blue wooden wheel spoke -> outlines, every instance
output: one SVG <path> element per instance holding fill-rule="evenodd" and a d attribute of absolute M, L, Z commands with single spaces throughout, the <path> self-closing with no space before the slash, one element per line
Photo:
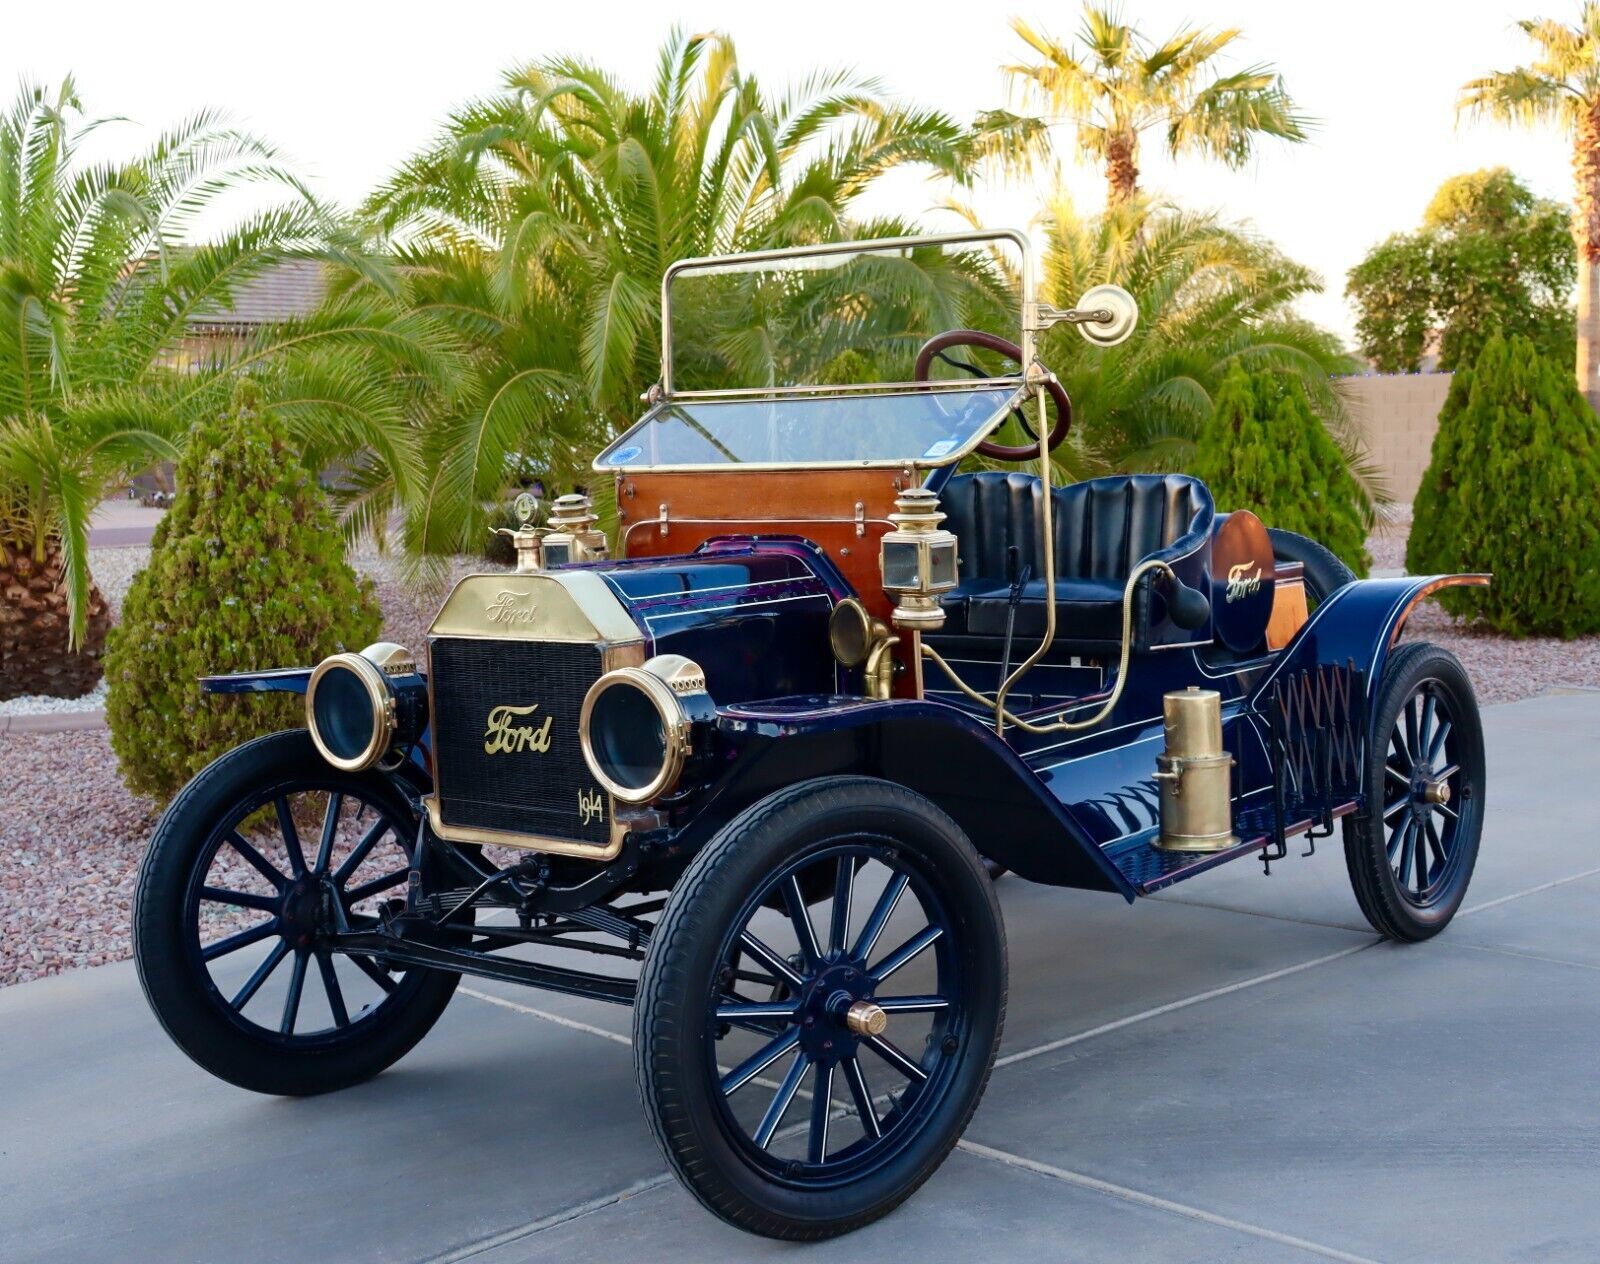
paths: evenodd
<path fill-rule="evenodd" d="M 718 1019 L 724 1021 L 752 1018 L 778 1018 L 793 1019 L 796 1014 L 795 1002 L 751 1002 L 736 1000 L 729 1003 L 719 1005 L 715 1012 Z"/>
<path fill-rule="evenodd" d="M 826 1161 L 829 1128 L 832 1111 L 832 1089 L 835 1067 L 831 1065 L 817 1065 L 808 1141 L 807 1162 L 814 1164 L 820 1164 Z"/>
<path fill-rule="evenodd" d="M 1425 757 L 1427 762 L 1430 766 L 1435 765 L 1445 748 L 1445 744 L 1454 726 L 1448 719 L 1443 719 L 1440 723 L 1434 734 Z"/>
<path fill-rule="evenodd" d="M 898 903 L 909 885 L 909 875 L 897 872 L 883 890 L 851 952 L 851 956 L 863 962 L 869 958 Z"/>
<path fill-rule="evenodd" d="M 816 966 L 821 960 L 823 954 L 810 918 L 799 882 L 798 875 L 790 874 L 781 887 L 784 904 L 794 928 L 801 952 L 808 966 Z"/>
<path fill-rule="evenodd" d="M 327 873 L 339 824 L 339 817 L 344 795 L 336 790 L 329 793 L 316 860 L 312 872 L 319 877 Z"/>
<path fill-rule="evenodd" d="M 851 1057 L 842 1061 L 841 1065 L 857 1114 L 868 1137 L 873 1139 L 882 1138 L 882 1129 L 865 1075 L 857 1057 Z"/>
<path fill-rule="evenodd" d="M 281 1035 L 293 1036 L 306 976 L 309 955 L 305 952 L 296 952 L 289 987 L 286 996 L 279 1030 Z"/>
<path fill-rule="evenodd" d="M 871 977 L 879 984 L 885 981 L 935 943 L 943 933 L 942 928 L 930 925 L 896 949 L 870 970 Z"/>
<path fill-rule="evenodd" d="M 342 990 L 337 978 L 331 953 L 325 949 L 319 949 L 316 954 L 319 969 L 324 989 L 336 1027 L 348 1027 L 350 1020 Z"/>
<path fill-rule="evenodd" d="M 279 920 L 275 917 L 265 922 L 207 945 L 202 950 L 202 960 L 209 962 L 279 933 Z"/>
<path fill-rule="evenodd" d="M 332 875 L 334 884 L 343 887 L 360 866 L 376 844 L 390 830 L 390 823 L 385 819 L 381 818 L 369 827 L 349 854 Z"/>
<path fill-rule="evenodd" d="M 753 1136 L 756 1145 L 763 1149 L 767 1148 L 794 1099 L 811 1061 L 810 1057 L 803 1050 L 797 1052 L 794 1060 L 775 1093 Z"/>
<path fill-rule="evenodd" d="M 278 913 L 282 900 L 277 896 L 267 896 L 256 893 L 206 886 L 201 889 L 201 898 L 207 901 L 272 913 Z"/>
<path fill-rule="evenodd" d="M 242 1010 L 256 994 L 267 979 L 289 952 L 289 945 L 280 939 L 229 1003 L 234 1010 Z"/>
<path fill-rule="evenodd" d="M 268 881 L 280 889 L 288 885 L 288 878 L 235 830 L 230 830 L 226 836 L 226 841 L 230 847 L 251 865 Z"/>
<path fill-rule="evenodd" d="M 287 796 L 280 795 L 273 801 L 281 833 L 289 860 L 292 876 L 296 878 L 304 876 L 306 872 L 304 855 Z"/>
<path fill-rule="evenodd" d="M 785 959 L 746 928 L 739 941 L 743 949 L 769 969 L 780 980 L 797 989 L 804 986 L 805 981 Z"/>
<path fill-rule="evenodd" d="M 851 913 L 854 882 L 857 868 L 855 854 L 846 854 L 838 858 L 830 925 L 829 944 L 829 953 L 840 954 L 845 950 Z"/>
<path fill-rule="evenodd" d="M 920 1083 L 928 1079 L 928 1072 L 891 1042 L 880 1036 L 872 1036 L 863 1041 L 864 1047 L 869 1048 L 893 1068 L 913 1082 Z"/>
<path fill-rule="evenodd" d="M 406 868 L 393 871 L 355 888 L 348 890 L 344 895 L 344 902 L 348 908 L 371 896 L 396 887 L 408 879 L 410 870 Z"/>
<path fill-rule="evenodd" d="M 395 979 L 371 958 L 361 954 L 346 954 L 348 959 L 387 994 L 394 992 L 397 985 Z"/>
<path fill-rule="evenodd" d="M 730 1095 L 751 1081 L 764 1070 L 796 1047 L 799 1040 L 799 1031 L 791 1029 L 753 1054 L 722 1078 L 720 1085 L 723 1095 Z"/>
<path fill-rule="evenodd" d="M 944 996 L 926 995 L 911 995 L 902 997 L 874 997 L 875 1003 L 887 1013 L 892 1014 L 931 1013 L 942 1012 L 950 1007 L 950 1000 Z"/>

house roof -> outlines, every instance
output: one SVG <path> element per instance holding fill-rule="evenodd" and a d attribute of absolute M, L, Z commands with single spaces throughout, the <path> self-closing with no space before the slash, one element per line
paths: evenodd
<path fill-rule="evenodd" d="M 251 330 L 259 326 L 308 315 L 318 307 L 325 296 L 327 287 L 326 264 L 316 260 L 287 260 L 270 268 L 259 276 L 238 286 L 228 307 L 198 313 L 191 321 L 191 326 L 203 330 Z"/>

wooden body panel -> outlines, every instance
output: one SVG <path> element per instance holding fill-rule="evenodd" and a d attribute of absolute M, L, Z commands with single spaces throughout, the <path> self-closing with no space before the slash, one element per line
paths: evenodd
<path fill-rule="evenodd" d="M 819 545 L 851 584 L 871 613 L 887 620 L 891 606 L 882 589 L 878 555 L 880 538 L 892 528 L 888 518 L 899 491 L 912 484 L 911 470 L 877 469 L 853 470 L 742 471 L 638 473 L 617 476 L 618 554 L 625 557 L 685 555 L 710 538 L 735 534 L 799 535 Z"/>
<path fill-rule="evenodd" d="M 1273 593 L 1273 605 L 1266 633 L 1267 647 L 1275 652 L 1286 646 L 1308 619 L 1308 605 L 1304 585 L 1302 564 L 1279 562 L 1276 566 L 1276 583 Z"/>
<path fill-rule="evenodd" d="M 892 605 L 881 587 L 879 541 L 893 526 L 888 520 L 899 492 L 914 483 L 915 473 L 910 469 L 723 470 L 706 472 L 647 472 L 618 474 L 616 492 L 619 523 L 616 553 L 629 558 L 684 555 L 713 537 L 744 534 L 801 536 L 822 547 L 873 616 L 889 621 Z M 920 697 L 920 660 L 915 633 L 903 633 L 893 653 L 901 667 L 895 682 L 896 696 Z"/>

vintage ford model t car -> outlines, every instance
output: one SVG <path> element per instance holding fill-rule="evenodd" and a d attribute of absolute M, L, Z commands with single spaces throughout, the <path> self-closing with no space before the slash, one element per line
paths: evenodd
<path fill-rule="evenodd" d="M 1105 346 L 1129 336 L 1138 314 L 1125 292 L 1103 286 L 1067 312 L 1034 301 L 1026 239 L 978 232 L 679 262 L 664 281 L 662 377 L 641 420 L 598 455 L 595 472 L 615 482 L 618 530 L 608 541 L 581 494 L 557 500 L 547 528 L 516 531 L 517 570 L 468 576 L 445 599 L 419 657 L 386 642 L 315 665 L 209 679 L 214 692 L 304 692 L 308 727 L 242 745 L 201 772 L 162 817 L 137 888 L 135 953 L 147 997 L 176 1043 L 214 1075 L 262 1093 L 318 1094 L 375 1076 L 427 1033 L 465 973 L 633 1007 L 637 1080 L 646 1113 L 670 1164 L 703 1205 L 739 1227 L 776 1237 L 819 1238 L 868 1223 L 909 1195 L 955 1146 L 988 1081 L 1007 1004 L 1006 950 L 994 875 L 1138 898 L 1240 857 L 1281 858 L 1292 835 L 1325 836 L 1341 817 L 1345 860 L 1360 908 L 1384 936 L 1414 942 L 1441 931 L 1462 902 L 1479 846 L 1486 765 L 1474 691 L 1446 650 L 1400 639 L 1412 607 L 1441 585 L 1488 582 L 1482 575 L 1357 580 L 1320 545 L 1217 507 L 1204 484 L 1182 475 L 1120 475 L 1053 487 L 1049 454 L 1071 421 L 1070 401 L 1034 353 L 1038 331 L 1065 320 Z M 1018 339 L 956 329 L 923 346 L 912 382 L 700 392 L 674 389 L 671 340 L 673 280 L 884 252 L 998 244 L 1021 251 Z M 938 379 L 933 362 L 963 344 L 1010 356 L 1013 374 Z M 1039 441 L 1001 447 L 995 432 L 1024 407 Z M 974 453 L 1036 469 L 978 468 Z"/>

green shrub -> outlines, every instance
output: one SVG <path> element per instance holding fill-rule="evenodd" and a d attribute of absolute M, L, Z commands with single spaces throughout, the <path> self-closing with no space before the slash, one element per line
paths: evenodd
<path fill-rule="evenodd" d="M 1485 344 L 1471 370 L 1457 371 L 1442 409 L 1429 467 L 1416 496 L 1406 561 L 1413 574 L 1489 570 L 1494 576 L 1491 588 L 1445 590 L 1440 596 L 1447 609 L 1514 636 L 1545 634 L 1566 638 L 1600 631 L 1600 446 L 1596 440 L 1596 416 L 1579 391 L 1571 373 L 1540 354 L 1530 339 L 1495 335 Z"/>
<path fill-rule="evenodd" d="M 1371 514 L 1369 502 L 1350 470 L 1344 453 L 1312 410 L 1298 378 L 1267 369 L 1252 371 L 1235 362 L 1217 390 L 1211 415 L 1197 439 L 1191 472 L 1209 485 L 1220 511 L 1250 509 L 1268 525 L 1312 537 L 1345 561 L 1359 575 L 1366 575 L 1371 562 L 1364 545 Z"/>
<path fill-rule="evenodd" d="M 135 580 L 124 603 L 121 622 L 111 633 L 106 656 L 107 720 L 124 779 L 132 790 L 167 801 L 200 767 L 253 736 L 304 723 L 302 698 L 287 694 L 202 696 L 196 679 L 203 674 L 299 665 L 376 640 L 381 618 L 370 588 L 344 560 L 341 539 L 321 492 L 291 449 L 281 424 L 259 409 L 259 387 L 247 381 L 236 392 L 230 414 L 195 427 L 177 467 L 178 497 L 155 533 L 150 564 Z"/>

